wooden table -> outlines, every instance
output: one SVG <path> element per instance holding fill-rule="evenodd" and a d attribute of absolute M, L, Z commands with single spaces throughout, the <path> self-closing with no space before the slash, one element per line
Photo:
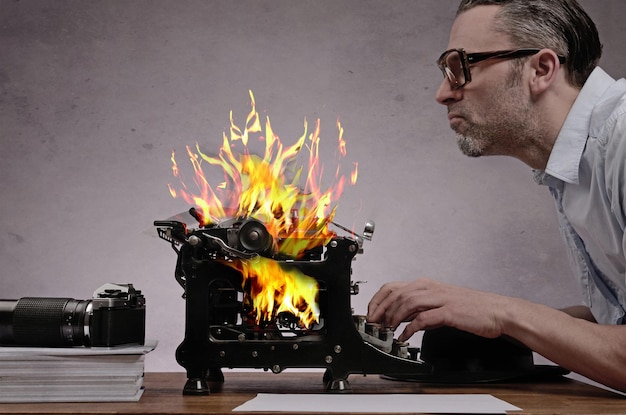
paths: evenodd
<path fill-rule="evenodd" d="M 75 414 L 79 413 L 88 414 L 230 414 L 232 409 L 253 398 L 258 393 L 323 393 L 322 373 L 286 373 L 256 372 L 225 372 L 225 381 L 220 391 L 213 387 L 210 396 L 182 396 L 182 388 L 186 379 L 184 373 L 145 373 L 145 391 L 139 402 L 121 403 L 70 403 L 0 404 L 0 413 L 15 414 Z M 376 375 L 351 375 L 349 379 L 353 393 L 372 394 L 398 393 L 423 394 L 465 394 L 469 393 L 490 394 L 522 409 L 522 412 L 511 412 L 517 414 L 626 414 L 626 397 L 573 380 L 565 378 L 549 382 L 470 385 L 439 385 L 385 380 Z"/>

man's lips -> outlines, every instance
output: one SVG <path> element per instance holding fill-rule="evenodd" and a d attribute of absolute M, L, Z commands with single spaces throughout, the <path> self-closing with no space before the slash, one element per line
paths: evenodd
<path fill-rule="evenodd" d="M 463 120 L 463 118 L 460 114 L 456 113 L 449 113 L 448 116 L 449 122 L 451 127 L 454 128 L 455 125 L 459 123 Z"/>
<path fill-rule="evenodd" d="M 462 116 L 457 113 L 448 113 L 448 117 L 449 121 L 452 121 L 454 119 L 459 119 L 463 118 Z"/>
<path fill-rule="evenodd" d="M 464 117 L 458 113 L 453 112 L 449 112 L 451 113 L 448 113 L 449 124 L 450 126 L 453 130 L 458 132 L 458 128 L 460 128 L 460 124 L 464 121 Z"/>

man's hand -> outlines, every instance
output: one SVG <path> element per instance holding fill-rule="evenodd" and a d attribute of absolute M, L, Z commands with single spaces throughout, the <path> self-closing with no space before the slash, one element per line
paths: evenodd
<path fill-rule="evenodd" d="M 563 311 L 517 298 L 508 297 L 445 284 L 427 279 L 420 279 L 410 282 L 393 282 L 385 284 L 372 298 L 368 307 L 368 321 L 395 328 L 402 322 L 409 322 L 398 339 L 403 342 L 420 330 L 448 326 L 490 338 L 506 335 L 516 339 L 553 362 L 603 384 L 626 392 L 626 375 L 623 369 L 626 365 L 626 327 L 622 325 L 603 325 L 594 323 L 590 312 L 581 307 L 571 308 Z"/>
<path fill-rule="evenodd" d="M 423 278 L 410 282 L 391 282 L 384 285 L 372 298 L 368 306 L 368 321 L 378 323 L 395 328 L 402 322 L 409 323 L 398 338 L 401 341 L 405 341 L 418 331 L 443 326 L 450 326 L 485 337 L 494 338 L 503 334 L 502 323 L 499 316 L 505 312 L 508 298 L 499 295 L 482 292 L 445 284 Z"/>

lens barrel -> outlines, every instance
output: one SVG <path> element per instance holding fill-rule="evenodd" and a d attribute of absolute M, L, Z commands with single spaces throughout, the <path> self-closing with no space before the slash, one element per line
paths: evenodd
<path fill-rule="evenodd" d="M 90 314 L 88 310 L 92 300 L 77 300 L 69 298 L 25 297 L 18 300 L 0 300 L 0 344 L 7 345 L 39 346 L 46 347 L 74 346 L 78 345 L 89 346 L 89 334 Z"/>

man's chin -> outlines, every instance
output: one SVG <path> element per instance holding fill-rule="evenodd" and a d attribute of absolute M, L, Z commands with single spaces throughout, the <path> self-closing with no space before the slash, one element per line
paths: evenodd
<path fill-rule="evenodd" d="M 480 157 L 484 155 L 484 151 L 480 145 L 470 138 L 461 134 L 457 134 L 457 143 L 458 147 L 463 154 L 470 157 Z"/>

